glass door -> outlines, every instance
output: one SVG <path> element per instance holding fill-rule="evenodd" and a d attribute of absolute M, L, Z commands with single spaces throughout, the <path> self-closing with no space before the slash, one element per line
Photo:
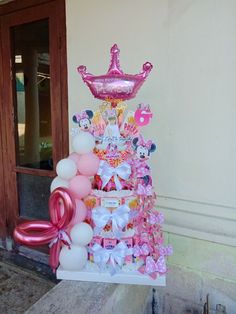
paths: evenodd
<path fill-rule="evenodd" d="M 32 219 L 48 219 L 48 200 L 50 193 L 50 185 L 55 173 L 55 165 L 59 160 L 68 154 L 68 129 L 67 118 L 66 77 L 64 77 L 66 61 L 65 46 L 65 18 L 63 25 L 64 7 L 64 1 L 59 0 L 23 9 L 1 17 L 2 49 L 3 91 L 3 118 L 5 127 L 6 149 L 4 156 L 7 166 L 4 172 L 4 183 L 6 194 L 6 224 L 10 233 L 14 226 L 19 220 Z"/>
<path fill-rule="evenodd" d="M 13 81 L 16 83 L 13 85 L 14 99 L 16 140 L 16 163 L 20 216 L 27 218 L 37 218 L 48 219 L 47 202 L 49 195 L 51 179 L 51 175 L 53 175 L 53 146 L 51 117 L 50 78 L 49 26 L 49 19 L 41 20 L 12 27 L 11 31 L 12 45 L 12 58 L 13 64 L 12 69 Z M 39 171 L 35 172 L 35 170 L 45 170 L 45 176 L 41 176 Z"/>

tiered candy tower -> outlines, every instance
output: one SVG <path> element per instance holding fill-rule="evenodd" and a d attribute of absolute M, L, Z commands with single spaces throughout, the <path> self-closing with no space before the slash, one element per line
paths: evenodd
<path fill-rule="evenodd" d="M 125 273 L 135 271 L 148 275 L 154 279 L 166 273 L 166 256 L 171 254 L 173 249 L 169 246 L 165 247 L 161 226 L 164 220 L 163 214 L 155 209 L 156 194 L 153 190 L 151 170 L 148 164 L 148 160 L 157 147 L 152 140 L 145 140 L 141 134 L 142 127 L 148 125 L 152 117 L 152 113 L 149 105 L 140 104 L 135 111 L 129 111 L 125 116 L 125 110 L 127 106 L 124 101 L 133 98 L 145 80 L 153 66 L 148 62 L 143 65 L 143 71 L 137 75 L 124 74 L 119 65 L 119 50 L 116 44 L 111 49 L 111 62 L 107 75 L 95 76 L 86 72 L 86 66 L 77 67 L 79 72 L 95 97 L 104 100 L 95 114 L 89 109 L 73 116 L 73 121 L 79 124 L 80 131 L 92 133 L 96 140 L 96 146 L 94 150 L 100 161 L 97 173 L 92 180 L 93 189 L 90 195 L 83 199 L 88 209 L 87 221 L 93 229 L 94 235 L 89 247 L 89 261 L 87 265 L 88 270 L 95 269 L 109 272 L 113 275 L 121 272 Z"/>
<path fill-rule="evenodd" d="M 166 257 L 172 253 L 172 246 L 165 246 L 161 226 L 164 220 L 163 214 L 155 208 L 156 196 L 153 187 L 151 170 L 148 160 L 156 150 L 156 145 L 151 139 L 145 140 L 141 134 L 143 128 L 149 124 L 153 116 L 149 105 L 139 104 L 134 111 L 126 111 L 127 106 L 126 101 L 134 97 L 152 69 L 152 65 L 148 62 L 144 64 L 142 72 L 136 75 L 126 74 L 121 70 L 119 62 L 119 49 L 115 44 L 111 49 L 111 62 L 107 74 L 98 76 L 87 73 L 85 65 L 78 67 L 78 71 L 94 96 L 103 101 L 95 112 L 88 108 L 73 115 L 73 121 L 76 125 L 72 133 L 72 145 L 74 152 L 57 164 L 56 170 L 58 175 L 53 181 L 51 187 L 52 194 L 50 200 L 49 207 L 52 222 L 44 223 L 39 221 L 18 226 L 15 231 L 15 239 L 22 244 L 35 245 L 49 243 L 51 249 L 50 260 L 51 267 L 55 270 L 60 262 L 57 272 L 57 277 L 61 279 L 70 279 L 155 285 L 165 285 Z M 42 236 L 37 233 L 42 232 Z"/>

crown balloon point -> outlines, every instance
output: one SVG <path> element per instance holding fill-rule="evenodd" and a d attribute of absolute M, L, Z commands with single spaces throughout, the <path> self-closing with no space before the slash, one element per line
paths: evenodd
<path fill-rule="evenodd" d="M 150 72 L 152 70 L 153 66 L 150 62 L 146 62 L 143 66 L 143 70 L 147 72 Z"/>
<path fill-rule="evenodd" d="M 85 83 L 86 83 L 85 79 L 92 74 L 87 73 L 87 69 L 86 66 L 82 65 L 78 67 L 77 68 L 78 74 L 79 72 Z"/>
<path fill-rule="evenodd" d="M 111 54 L 115 53 L 119 53 L 120 51 L 120 50 L 117 45 L 118 44 L 114 44 L 111 48 L 110 50 Z"/>
<path fill-rule="evenodd" d="M 109 69 L 107 73 L 108 74 L 120 75 L 124 73 L 123 72 L 120 67 L 119 59 L 119 55 L 120 51 L 117 45 L 115 44 L 110 50 L 111 56 L 111 60 Z"/>
<path fill-rule="evenodd" d="M 81 75 L 85 73 L 86 73 L 86 66 L 82 65 L 78 67 L 77 66 L 77 70 Z"/>

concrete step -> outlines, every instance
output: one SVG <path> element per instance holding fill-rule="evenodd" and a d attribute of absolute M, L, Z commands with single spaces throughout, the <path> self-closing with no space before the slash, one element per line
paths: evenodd
<path fill-rule="evenodd" d="M 45 295 L 30 308 L 27 310 L 26 314 L 52 313 L 75 314 L 110 314 L 108 313 L 117 314 L 152 314 L 152 296 L 153 298 L 152 288 L 148 286 L 128 285 L 113 284 L 107 283 L 84 282 L 74 281 L 62 281 Z"/>

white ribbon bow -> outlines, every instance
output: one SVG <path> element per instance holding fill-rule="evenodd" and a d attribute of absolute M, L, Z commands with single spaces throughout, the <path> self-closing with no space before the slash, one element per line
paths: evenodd
<path fill-rule="evenodd" d="M 126 180 L 128 179 L 131 173 L 131 167 L 128 163 L 124 162 L 119 165 L 119 166 L 115 168 L 110 166 L 106 161 L 102 160 L 100 163 L 99 168 L 97 174 L 100 175 L 102 182 L 102 187 L 103 189 L 113 176 L 114 176 L 114 182 L 117 190 L 121 190 L 122 188 L 122 186 L 118 177 L 118 176 L 123 179 Z"/>
<path fill-rule="evenodd" d="M 112 275 L 116 273 L 122 266 L 124 262 L 124 260 L 127 255 L 131 255 L 133 251 L 132 251 L 131 247 L 130 250 L 124 242 L 120 242 L 112 249 L 106 249 L 104 248 L 100 245 L 96 243 L 92 248 L 92 250 L 94 258 L 94 262 L 98 265 L 100 269 L 104 269 L 109 260 L 111 264 L 111 273 Z"/>
<path fill-rule="evenodd" d="M 97 207 L 92 210 L 92 217 L 93 221 L 97 228 L 97 230 L 95 230 L 95 234 L 100 232 L 102 228 L 104 228 L 107 223 L 111 220 L 112 224 L 112 229 L 115 236 L 119 238 L 120 236 L 119 228 L 123 228 L 128 224 L 130 217 L 130 208 L 125 204 L 124 204 L 113 210 L 112 212 L 104 207 Z"/>
<path fill-rule="evenodd" d="M 66 231 L 62 230 L 59 230 L 56 238 L 53 239 L 49 244 L 49 248 L 50 248 L 60 240 L 63 240 L 69 247 L 71 244 L 71 240 L 69 236 Z"/>

